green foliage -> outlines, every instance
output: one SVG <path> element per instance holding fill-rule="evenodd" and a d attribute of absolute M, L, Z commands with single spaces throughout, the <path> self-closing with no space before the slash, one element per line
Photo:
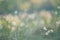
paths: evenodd
<path fill-rule="evenodd" d="M 8 40 L 10 36 L 10 29 L 8 27 L 8 23 L 5 19 L 1 19 L 0 21 L 3 23 L 0 25 L 0 40 Z"/>
<path fill-rule="evenodd" d="M 2 0 L 4 1 L 0 1 L 0 14 L 7 14 L 13 11 L 16 3 L 15 2 L 14 0 Z"/>
<path fill-rule="evenodd" d="M 51 28 L 46 31 L 43 30 L 43 28 L 39 28 L 39 27 L 42 26 L 41 24 L 37 23 L 36 24 L 32 22 L 32 20 L 29 19 L 29 21 L 26 22 L 24 26 L 21 27 L 21 26 L 19 26 L 18 27 L 13 25 L 13 27 L 15 27 L 16 29 L 14 30 L 14 28 L 13 28 L 13 31 L 11 32 L 12 29 L 12 25 L 11 25 L 8 23 L 9 22 L 4 19 L 4 18 L 0 19 L 1 22 L 3 23 L 1 25 L 2 25 L 2 28 L 0 28 L 0 40 L 60 40 L 60 24 L 57 30 L 54 28 L 57 27 L 56 25 L 56 21 L 60 20 L 60 15 L 59 14 L 60 14 L 60 12 L 59 12 L 60 10 L 59 9 L 57 9 L 57 6 L 60 5 L 60 2 L 58 2 L 55 0 L 55 2 L 53 3 L 54 8 L 53 11 L 57 11 L 58 13 L 57 15 L 55 13 L 52 16 L 51 24 L 49 25 L 46 23 L 46 25 L 48 25 L 48 27 Z M 29 0 L 28 1 L 27 0 L 4 0 L 2 1 L 2 0 L 0 0 L 0 14 L 8 14 L 16 9 L 14 9 L 16 5 L 16 2 L 18 6 L 27 1 L 27 3 L 29 3 Z M 35 11 L 38 11 L 39 10 L 40 11 L 40 7 L 42 7 L 43 6 L 44 7 L 47 3 L 41 6 L 39 5 L 36 6 L 36 5 L 31 5 L 32 7 L 31 8 L 34 11 L 35 10 Z M 46 35 L 43 34 L 46 32 L 51 29 L 54 29 L 54 32 L 53 33 L 51 33 L 49 35 L 46 36 Z M 8 25 L 10 25 L 11 29 L 8 28 Z M 26 19 L 22 20 L 24 22 L 26 21 Z M 28 27 L 25 26 L 28 25 Z M 33 21 L 35 21 L 33 20 Z M 37 21 L 38 22 L 38 20 Z M 39 21 L 41 21 L 39 20 Z M 40 30 L 42 30 L 40 31 Z M 16 1 L 17 1 L 17 2 Z M 28 5 L 28 4 L 27 4 Z M 24 10 L 24 9 L 23 9 Z M 37 18 L 38 19 L 38 18 Z M 40 25 L 40 26 L 39 26 Z M 1 26 L 0 26 L 1 27 Z M 55 30 L 56 30 L 56 31 Z M 41 35 L 42 34 L 42 35 Z"/>

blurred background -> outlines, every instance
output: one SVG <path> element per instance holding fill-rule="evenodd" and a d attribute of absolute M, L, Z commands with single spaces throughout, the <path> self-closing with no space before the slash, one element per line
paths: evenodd
<path fill-rule="evenodd" d="M 60 40 L 60 0 L 0 0 L 0 40 Z"/>

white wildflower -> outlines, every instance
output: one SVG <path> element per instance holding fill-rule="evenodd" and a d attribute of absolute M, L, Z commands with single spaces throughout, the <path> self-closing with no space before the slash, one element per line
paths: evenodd
<path fill-rule="evenodd" d="M 22 19 L 26 18 L 27 14 L 25 13 L 26 14 L 22 14 L 21 17 Z"/>
<path fill-rule="evenodd" d="M 17 23 L 13 21 L 12 24 L 13 25 L 15 26 L 16 24 Z"/>
<path fill-rule="evenodd" d="M 50 30 L 46 32 L 45 35 L 48 35 L 50 32 Z"/>
<path fill-rule="evenodd" d="M 34 19 L 36 15 L 35 14 L 31 14 L 27 16 L 29 17 L 27 18 Z"/>
<path fill-rule="evenodd" d="M 54 32 L 52 29 L 49 31 Z"/>
<path fill-rule="evenodd" d="M 55 14 L 58 14 L 57 10 L 56 12 L 55 10 Z"/>
<path fill-rule="evenodd" d="M 19 12 L 17 10 L 13 13 L 17 14 Z"/>
<path fill-rule="evenodd" d="M 33 18 L 32 17 L 31 13 L 30 15 L 28 15 L 29 18 Z"/>
<path fill-rule="evenodd" d="M 12 31 L 13 31 L 17 28 L 14 27 L 12 27 Z"/>
<path fill-rule="evenodd" d="M 32 15 L 32 19 L 35 19 L 35 16 L 37 15 L 33 14 Z"/>
<path fill-rule="evenodd" d="M 46 32 L 45 35 L 48 35 L 50 33 Z"/>
<path fill-rule="evenodd" d="M 47 30 L 47 28 L 45 27 L 42 28 L 45 30 Z"/>
<path fill-rule="evenodd" d="M 60 6 L 56 7 L 59 9 L 60 9 Z"/>
<path fill-rule="evenodd" d="M 25 25 L 26 24 L 22 22 L 20 25 L 21 27 Z"/>
<path fill-rule="evenodd" d="M 57 21 L 56 24 L 56 26 L 59 26 L 60 22 L 60 21 Z"/>

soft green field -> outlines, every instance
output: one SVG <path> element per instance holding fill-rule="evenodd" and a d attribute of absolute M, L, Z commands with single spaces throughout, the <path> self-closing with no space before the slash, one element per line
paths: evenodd
<path fill-rule="evenodd" d="M 59 1 L 55 0 L 0 0 L 0 40 L 60 40 L 60 1 L 58 0 Z"/>

